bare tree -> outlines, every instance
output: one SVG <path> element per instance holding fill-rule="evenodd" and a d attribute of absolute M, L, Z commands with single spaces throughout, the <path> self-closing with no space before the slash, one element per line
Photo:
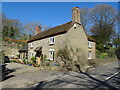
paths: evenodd
<path fill-rule="evenodd" d="M 92 9 L 91 10 L 90 12 L 91 22 L 93 25 L 91 29 L 91 32 L 97 41 L 99 41 L 105 44 L 106 43 L 110 41 L 111 37 L 115 34 L 115 30 L 114 30 L 116 25 L 117 17 L 117 13 L 115 9 L 111 6 L 104 4 L 100 4 L 98 5 Z"/>
<path fill-rule="evenodd" d="M 30 22 L 24 25 L 24 32 L 28 34 L 31 34 L 32 36 L 35 35 L 35 27 L 37 26 L 41 26 L 41 30 L 44 31 L 49 29 L 51 27 L 49 26 L 45 26 L 43 25 L 39 22 Z"/>
<path fill-rule="evenodd" d="M 85 30 L 88 31 L 90 20 L 90 15 L 89 11 L 91 11 L 87 8 L 84 8 L 80 9 L 80 11 L 81 15 L 80 13 L 81 23 L 82 25 Z"/>
<path fill-rule="evenodd" d="M 115 9 L 111 6 L 104 4 L 100 4 L 95 7 L 96 8 L 91 9 L 90 13 L 92 22 L 95 24 L 97 23 L 101 25 L 103 24 L 105 23 L 108 24 L 114 25 L 117 18 L 117 13 Z M 103 23 L 103 22 L 104 22 L 104 23 Z"/>
<path fill-rule="evenodd" d="M 20 32 L 22 29 L 22 24 L 19 20 L 13 19 L 11 19 L 7 18 L 2 12 L 2 35 L 3 37 L 16 38 L 19 36 Z"/>
<path fill-rule="evenodd" d="M 29 33 L 27 34 L 35 35 L 35 27 L 37 26 L 41 26 L 43 25 L 39 23 L 41 22 L 30 22 L 24 25 L 24 33 Z"/>

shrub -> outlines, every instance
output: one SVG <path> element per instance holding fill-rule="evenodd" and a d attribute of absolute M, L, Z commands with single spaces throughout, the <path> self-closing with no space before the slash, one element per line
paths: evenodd
<path fill-rule="evenodd" d="M 120 45 L 115 51 L 116 57 L 117 55 L 118 60 L 120 60 Z"/>
<path fill-rule="evenodd" d="M 18 53 L 17 57 L 20 58 L 20 55 Z"/>
<path fill-rule="evenodd" d="M 57 53 L 57 57 L 60 57 L 61 61 L 63 61 L 64 65 L 62 66 L 69 70 L 71 70 L 73 66 L 72 60 L 70 54 L 69 50 L 66 48 L 62 48 L 64 49 L 60 49 Z"/>
<path fill-rule="evenodd" d="M 91 60 L 88 60 L 88 64 L 91 66 L 96 67 L 96 64 L 94 60 L 93 59 L 89 59 Z"/>
<path fill-rule="evenodd" d="M 10 60 L 10 62 L 16 62 L 16 60 Z"/>
<path fill-rule="evenodd" d="M 23 63 L 27 64 L 25 63 L 27 63 L 25 59 L 24 58 Z"/>
<path fill-rule="evenodd" d="M 36 63 L 35 66 L 37 67 L 41 66 L 40 65 Z"/>
<path fill-rule="evenodd" d="M 108 53 L 102 53 L 97 57 L 102 58 L 104 58 L 108 56 Z"/>
<path fill-rule="evenodd" d="M 36 63 L 36 57 L 32 57 L 30 60 L 34 63 Z"/>

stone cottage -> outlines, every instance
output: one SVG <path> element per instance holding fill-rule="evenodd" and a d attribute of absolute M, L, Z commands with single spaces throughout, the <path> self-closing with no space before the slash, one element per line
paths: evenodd
<path fill-rule="evenodd" d="M 78 7 L 73 7 L 72 10 L 72 21 L 68 22 L 63 24 L 49 29 L 45 31 L 41 31 L 41 27 L 38 26 L 34 29 L 36 29 L 36 35 L 31 38 L 28 42 L 28 60 L 32 59 L 30 58 L 36 56 L 39 64 L 40 64 L 40 61 L 41 55 L 45 56 L 51 61 L 55 61 L 59 60 L 57 56 L 57 52 L 62 49 L 64 48 L 68 49 L 70 54 L 72 57 L 73 61 L 77 60 L 77 58 L 79 62 L 84 64 L 85 63 L 89 60 L 87 59 L 95 59 L 95 43 L 94 39 L 91 38 L 85 31 L 82 26 L 80 22 L 80 11 Z"/>

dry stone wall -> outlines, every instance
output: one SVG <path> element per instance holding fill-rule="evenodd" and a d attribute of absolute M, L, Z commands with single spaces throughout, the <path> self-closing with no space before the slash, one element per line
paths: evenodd
<path fill-rule="evenodd" d="M 3 41 L 2 44 L 2 50 L 6 57 L 7 56 L 11 58 L 14 58 L 12 57 L 16 58 L 19 53 L 18 51 L 22 46 L 22 44 L 19 44 L 14 42 L 8 43 L 7 41 Z"/>

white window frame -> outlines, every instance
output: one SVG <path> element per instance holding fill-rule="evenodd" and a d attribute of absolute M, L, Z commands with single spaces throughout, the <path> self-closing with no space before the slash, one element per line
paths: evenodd
<path fill-rule="evenodd" d="M 92 59 L 92 51 L 88 51 L 88 59 Z"/>
<path fill-rule="evenodd" d="M 33 51 L 30 51 L 30 57 L 33 57 Z"/>
<path fill-rule="evenodd" d="M 54 44 L 55 42 L 55 37 L 53 35 L 51 38 L 50 36 L 49 43 L 50 44 Z"/>
<path fill-rule="evenodd" d="M 49 52 L 49 58 L 50 60 L 54 60 L 54 49 L 50 49 Z"/>
<path fill-rule="evenodd" d="M 30 47 L 33 47 L 33 43 L 30 43 Z"/>
<path fill-rule="evenodd" d="M 92 45 L 91 41 L 88 41 L 88 47 L 91 48 L 92 46 Z"/>
<path fill-rule="evenodd" d="M 77 26 L 75 22 L 74 27 L 75 29 Z"/>

